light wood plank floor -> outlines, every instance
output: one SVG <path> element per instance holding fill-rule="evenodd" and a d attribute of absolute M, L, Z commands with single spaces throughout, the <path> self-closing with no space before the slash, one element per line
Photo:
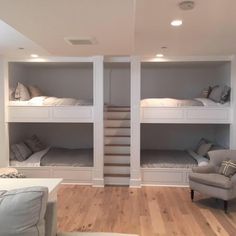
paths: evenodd
<path fill-rule="evenodd" d="M 82 231 L 105 232 L 132 233 L 142 236 L 155 236 L 164 235 L 168 236 L 173 235 L 178 236 L 211 236 L 216 235 L 223 236 L 225 235 L 236 236 L 236 200 L 229 203 L 229 212 L 227 215 L 222 211 L 223 202 L 195 193 L 195 203 L 190 202 L 189 192 L 189 188 L 153 187 L 143 187 L 140 189 L 132 189 L 125 187 L 116 187 L 94 188 L 89 186 L 67 185 L 62 185 L 59 190 L 58 197 L 58 225 L 60 231 Z"/>

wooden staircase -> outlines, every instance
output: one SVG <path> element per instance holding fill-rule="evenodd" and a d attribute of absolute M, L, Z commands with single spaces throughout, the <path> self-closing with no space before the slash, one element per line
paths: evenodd
<path fill-rule="evenodd" d="M 106 185 L 129 185 L 130 179 L 130 107 L 110 106 L 106 108 L 104 116 L 104 137 L 104 171 L 104 180 Z"/>

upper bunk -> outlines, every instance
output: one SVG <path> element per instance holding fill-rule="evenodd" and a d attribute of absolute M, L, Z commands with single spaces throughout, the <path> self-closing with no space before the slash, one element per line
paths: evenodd
<path fill-rule="evenodd" d="M 231 123 L 232 118 L 230 101 L 231 81 L 231 65 L 230 61 L 188 61 L 183 62 L 141 62 L 141 100 L 140 105 L 141 119 L 141 123 L 207 123 L 224 124 Z"/>
<path fill-rule="evenodd" d="M 8 111 L 5 119 L 9 122 L 63 122 L 90 123 L 94 122 L 94 102 L 95 84 L 94 82 L 96 75 L 94 71 L 94 60 L 88 57 L 88 60 L 72 62 L 58 61 L 36 62 L 38 61 L 14 61 L 8 62 L 8 80 L 7 87 L 9 98 L 7 105 Z"/>

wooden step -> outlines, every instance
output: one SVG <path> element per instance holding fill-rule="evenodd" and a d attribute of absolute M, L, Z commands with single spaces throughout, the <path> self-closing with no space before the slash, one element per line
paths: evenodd
<path fill-rule="evenodd" d="M 104 119 L 130 119 L 130 112 L 124 111 L 108 111 L 104 113 Z"/>
<path fill-rule="evenodd" d="M 130 128 L 130 120 L 105 120 L 104 122 L 104 126 L 107 127 L 115 127 L 119 128 L 121 127 L 126 128 Z"/>
<path fill-rule="evenodd" d="M 130 144 L 105 144 L 105 146 L 110 147 L 108 146 L 112 147 L 110 146 L 119 147 L 130 147 Z"/>
<path fill-rule="evenodd" d="M 126 177 L 130 178 L 130 174 L 104 174 L 104 177 Z"/>
<path fill-rule="evenodd" d="M 130 174 L 130 166 L 128 165 L 105 165 L 104 168 L 104 174 Z"/>
<path fill-rule="evenodd" d="M 105 185 L 122 185 L 129 186 L 130 180 L 130 175 L 128 174 L 107 174 L 105 175 L 104 176 L 104 181 Z"/>
<path fill-rule="evenodd" d="M 118 154 L 107 154 L 105 155 L 104 156 L 104 163 L 119 164 L 130 164 L 130 155 Z"/>
<path fill-rule="evenodd" d="M 126 167 L 130 167 L 130 164 L 126 163 L 105 163 L 104 166 L 113 166 Z"/>
<path fill-rule="evenodd" d="M 116 145 L 130 145 L 130 137 L 124 137 L 120 136 L 120 137 L 115 136 L 109 137 L 105 136 L 104 141 L 105 145 L 113 144 Z"/>
<path fill-rule="evenodd" d="M 118 145 L 120 146 L 108 145 L 110 146 L 105 146 L 104 148 L 104 152 L 106 155 L 111 154 L 122 154 L 129 155 L 130 153 L 130 146 L 122 146 Z"/>
<path fill-rule="evenodd" d="M 107 135 L 129 135 L 130 137 L 130 128 L 126 128 L 122 127 L 124 128 L 111 127 L 107 127 L 104 129 L 104 133 L 105 137 Z"/>
<path fill-rule="evenodd" d="M 106 138 L 129 138 L 132 136 L 128 135 L 105 135 Z"/>

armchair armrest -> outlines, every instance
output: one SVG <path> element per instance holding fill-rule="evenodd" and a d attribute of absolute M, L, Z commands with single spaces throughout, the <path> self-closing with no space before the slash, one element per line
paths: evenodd
<path fill-rule="evenodd" d="M 193 167 L 192 170 L 194 173 L 216 173 L 216 166 L 210 165 L 206 165 L 208 166 L 203 166 Z"/>
<path fill-rule="evenodd" d="M 54 201 L 50 201 L 47 203 L 47 207 L 45 217 L 45 236 L 56 236 L 57 230 L 57 203 Z"/>
<path fill-rule="evenodd" d="M 236 186 L 236 174 L 234 174 L 231 178 L 231 180 L 232 184 Z"/>

